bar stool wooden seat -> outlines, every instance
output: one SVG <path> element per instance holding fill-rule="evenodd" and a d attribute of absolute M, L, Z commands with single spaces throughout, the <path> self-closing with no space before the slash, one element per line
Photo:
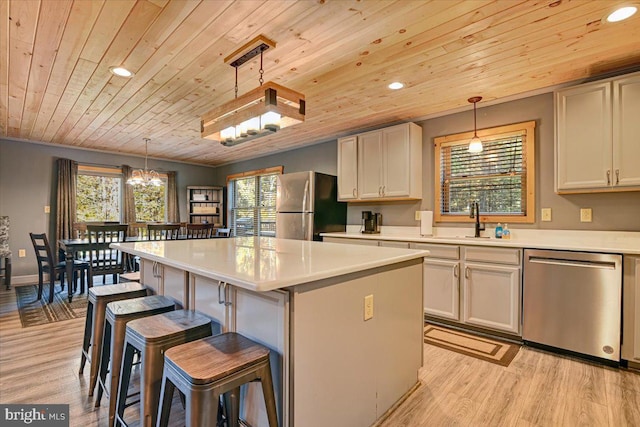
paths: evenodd
<path fill-rule="evenodd" d="M 140 426 L 155 427 L 164 362 L 163 353 L 171 347 L 207 337 L 212 335 L 211 319 L 199 313 L 189 310 L 177 310 L 166 313 L 134 320 L 127 323 L 123 359 L 117 396 L 116 425 L 130 425 L 124 419 L 127 395 L 133 364 L 133 356 L 136 351 L 140 351 L 142 364 L 140 371 Z"/>
<path fill-rule="evenodd" d="M 102 396 L 105 392 L 109 400 L 109 427 L 114 427 L 117 390 L 119 381 L 119 377 L 123 354 L 126 326 L 129 321 L 145 317 L 168 312 L 175 310 L 175 304 L 173 300 L 161 295 L 154 295 L 107 303 L 106 319 L 103 336 L 101 357 L 98 381 L 98 390 L 94 406 L 99 407 Z M 107 381 L 107 373 L 110 373 L 110 377 Z M 111 362 L 111 370 L 108 369 Z"/>
<path fill-rule="evenodd" d="M 106 307 L 110 302 L 146 296 L 147 294 L 147 289 L 139 283 L 119 283 L 121 284 L 97 286 L 89 288 L 88 299 L 80 367 L 79 374 L 82 374 L 88 359 L 91 365 L 90 375 L 89 396 L 92 396 L 96 385 L 101 357 L 102 341 L 105 321 Z"/>
<path fill-rule="evenodd" d="M 157 427 L 164 427 L 168 425 L 170 408 L 175 387 L 186 396 L 186 427 L 215 427 L 218 417 L 218 404 L 220 396 L 228 392 L 239 397 L 239 386 L 255 380 L 261 380 L 269 424 L 270 427 L 278 427 L 276 406 L 269 359 L 269 349 L 237 333 L 225 333 L 174 347 L 166 351 Z M 227 421 L 229 427 L 238 426 L 239 406 L 232 397 Z"/>
<path fill-rule="evenodd" d="M 137 272 L 131 272 L 120 274 L 120 279 L 129 282 L 140 282 L 141 278 L 140 271 L 135 271 Z"/>

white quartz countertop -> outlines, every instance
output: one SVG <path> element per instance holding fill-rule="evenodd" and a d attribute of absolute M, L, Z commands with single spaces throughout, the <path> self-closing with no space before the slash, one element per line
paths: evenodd
<path fill-rule="evenodd" d="M 255 291 L 269 291 L 398 263 L 428 256 L 429 251 L 378 247 L 357 246 L 334 243 L 281 239 L 266 237 L 239 237 L 235 238 L 203 239 L 166 241 L 149 241 L 111 244 L 113 248 L 173 267 Z"/>
<path fill-rule="evenodd" d="M 446 227 L 434 227 L 434 236 L 420 236 L 418 227 L 383 227 L 381 234 L 363 234 L 358 231 L 360 227 L 348 226 L 345 233 L 323 233 L 322 237 L 333 237 L 359 239 L 418 242 L 427 243 L 490 246 L 563 250 L 626 254 L 633 255 L 640 255 L 640 232 L 556 230 L 526 229 L 516 229 L 510 228 L 512 237 L 508 240 L 502 239 L 465 237 L 474 235 L 473 229 Z M 482 231 L 482 236 L 493 236 L 494 229 Z"/>

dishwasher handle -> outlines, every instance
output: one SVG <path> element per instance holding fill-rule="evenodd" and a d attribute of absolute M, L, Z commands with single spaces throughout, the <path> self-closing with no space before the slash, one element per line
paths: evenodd
<path fill-rule="evenodd" d="M 532 256 L 528 258 L 528 262 L 531 263 L 562 266 L 581 267 L 592 268 L 616 270 L 616 262 L 596 261 L 570 260 L 559 258 L 549 258 Z"/>

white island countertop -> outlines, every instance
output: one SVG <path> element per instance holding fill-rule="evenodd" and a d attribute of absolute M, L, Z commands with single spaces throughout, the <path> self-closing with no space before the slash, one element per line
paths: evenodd
<path fill-rule="evenodd" d="M 260 237 L 239 237 L 235 238 L 201 239 L 166 241 L 148 241 L 112 244 L 111 247 L 153 261 L 203 276 L 255 291 L 268 291 L 403 262 L 428 256 L 429 251 L 378 247 L 357 246 L 329 243 Z"/>

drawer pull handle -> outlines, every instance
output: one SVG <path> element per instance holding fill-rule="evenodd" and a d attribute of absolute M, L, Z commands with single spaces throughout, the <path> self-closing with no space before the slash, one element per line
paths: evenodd
<path fill-rule="evenodd" d="M 459 277 L 459 266 L 460 265 L 456 264 L 454 266 L 454 277 Z"/>
<path fill-rule="evenodd" d="M 470 274 L 470 270 L 469 267 L 465 267 L 465 278 L 467 278 L 468 279 Z"/>
<path fill-rule="evenodd" d="M 220 281 L 218 285 L 218 303 L 222 305 L 223 304 L 225 304 L 225 301 L 222 299 L 221 294 L 221 289 L 224 289 L 225 285 L 226 285 L 225 282 Z"/>
<path fill-rule="evenodd" d="M 610 170 L 607 170 L 606 174 L 607 176 L 607 185 L 611 185 L 610 172 Z"/>
<path fill-rule="evenodd" d="M 616 185 L 620 184 L 619 183 L 619 169 L 617 169 L 615 170 L 616 178 Z"/>

